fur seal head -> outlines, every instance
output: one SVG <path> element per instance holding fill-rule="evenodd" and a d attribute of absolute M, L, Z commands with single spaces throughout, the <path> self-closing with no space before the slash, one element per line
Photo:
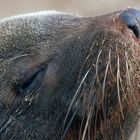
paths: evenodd
<path fill-rule="evenodd" d="M 140 91 L 140 12 L 132 8 L 97 17 L 80 17 L 59 12 L 54 12 L 51 14 L 44 12 L 14 17 L 5 19 L 0 22 L 0 111 L 0 138 L 4 140 L 33 139 L 37 139 L 58 140 L 62 139 L 71 140 L 108 140 L 127 139 L 131 134 L 139 119 Z"/>

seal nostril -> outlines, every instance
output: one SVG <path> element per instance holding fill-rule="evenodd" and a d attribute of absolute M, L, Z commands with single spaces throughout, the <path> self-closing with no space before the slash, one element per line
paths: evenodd
<path fill-rule="evenodd" d="M 132 26 L 133 25 L 128 25 L 128 28 L 133 31 L 133 32 L 137 38 L 140 38 L 138 27 L 136 25 Z"/>
<path fill-rule="evenodd" d="M 132 9 L 127 9 L 121 13 L 120 18 L 121 16 L 122 21 L 126 24 L 129 29 L 133 31 L 133 32 L 137 38 L 140 38 L 140 11 L 136 9 L 134 9 L 130 8 Z"/>

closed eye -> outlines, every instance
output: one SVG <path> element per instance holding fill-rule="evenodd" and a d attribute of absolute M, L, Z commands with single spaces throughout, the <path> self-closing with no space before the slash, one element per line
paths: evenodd
<path fill-rule="evenodd" d="M 16 93 L 19 95 L 26 95 L 33 92 L 37 89 L 39 88 L 42 83 L 47 70 L 47 65 L 44 66 L 39 70 L 29 77 L 28 76 L 25 80 L 24 78 L 19 81 L 21 82 L 18 82 L 15 86 Z M 26 74 L 25 72 L 25 76 L 26 78 Z"/>

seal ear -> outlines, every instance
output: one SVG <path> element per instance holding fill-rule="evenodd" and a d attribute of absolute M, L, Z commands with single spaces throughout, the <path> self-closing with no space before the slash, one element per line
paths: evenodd
<path fill-rule="evenodd" d="M 41 83 L 42 83 L 47 70 L 47 66 L 48 68 L 47 64 L 46 66 L 44 66 L 39 70 L 33 74 L 29 77 L 25 76 L 26 77 L 25 79 L 21 79 L 21 81 L 17 84 L 15 86 L 16 93 L 20 95 L 26 95 L 33 92 L 35 90 L 40 87 Z"/>

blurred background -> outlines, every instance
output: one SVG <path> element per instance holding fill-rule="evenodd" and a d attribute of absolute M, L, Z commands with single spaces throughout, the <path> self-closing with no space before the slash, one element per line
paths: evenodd
<path fill-rule="evenodd" d="M 84 15 L 98 15 L 112 11 L 128 7 L 135 7 L 140 8 L 140 0 L 0 0 L 0 18 L 2 18 L 8 16 L 19 14 L 31 12 L 46 10 L 51 10 L 51 9 L 55 10 L 64 11 L 81 14 Z"/>
<path fill-rule="evenodd" d="M 0 0 L 0 19 L 5 17 L 20 14 L 34 12 L 38 11 L 49 10 L 56 10 L 61 11 L 78 14 L 83 15 L 91 15 L 96 16 L 94 15 L 99 15 L 117 10 L 118 10 L 129 7 L 133 7 L 138 8 L 140 9 L 140 0 L 10 0 Z M 132 140 L 140 140 L 140 132 L 139 134 L 140 128 L 140 124 L 139 127 L 135 133 L 132 138 Z"/>

